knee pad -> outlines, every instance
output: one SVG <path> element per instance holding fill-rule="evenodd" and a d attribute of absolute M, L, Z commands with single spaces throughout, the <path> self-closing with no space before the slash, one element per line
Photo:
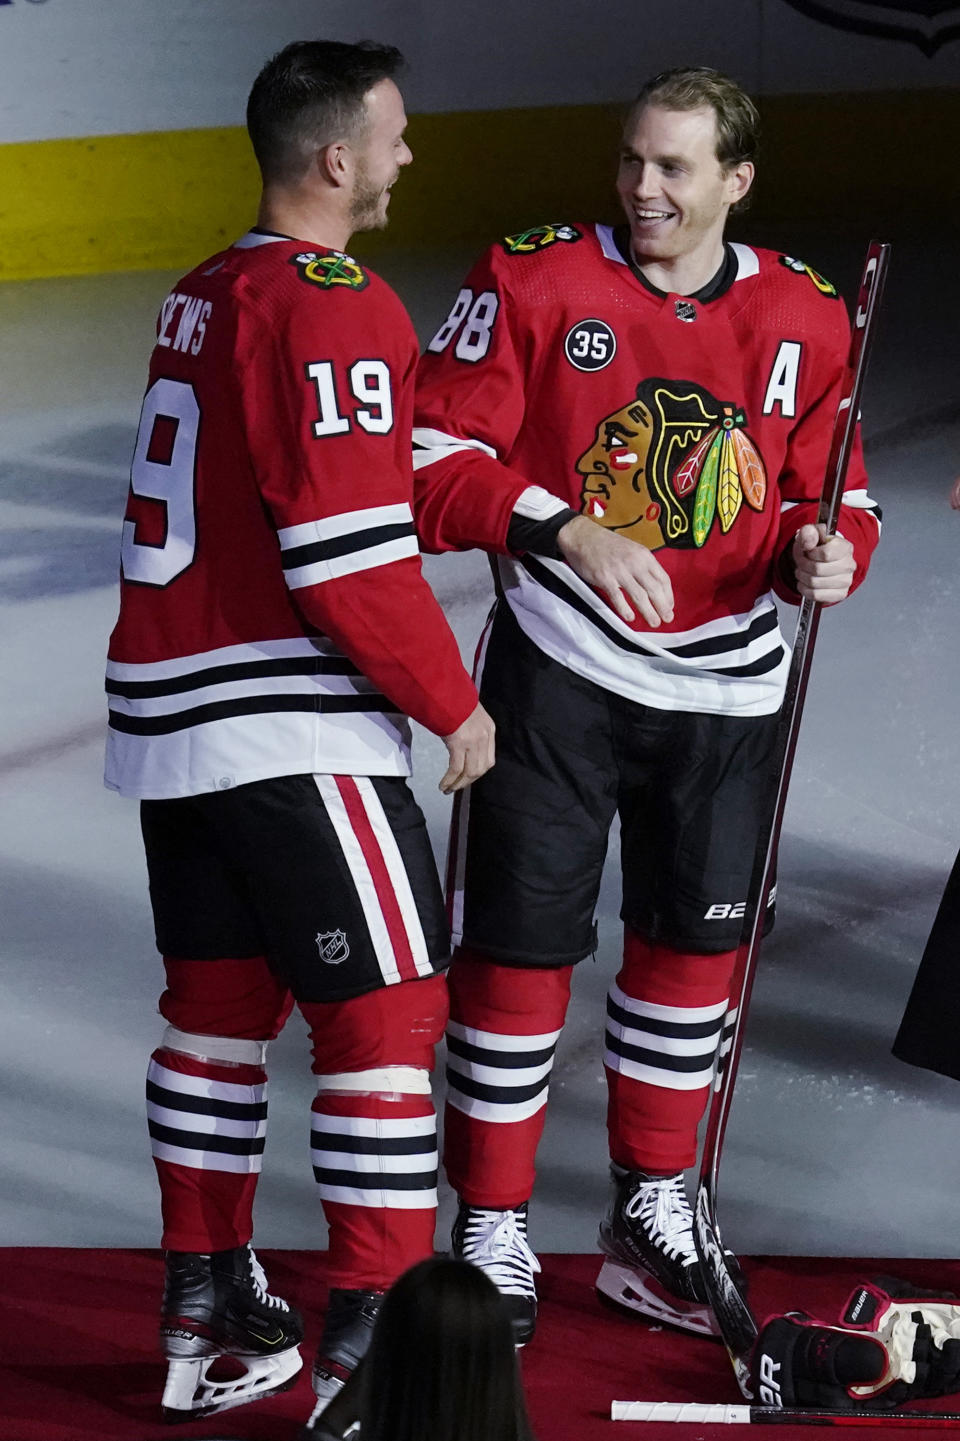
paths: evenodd
<path fill-rule="evenodd" d="M 314 1058 L 312 1070 L 320 1077 L 347 1075 L 398 1067 L 429 1073 L 433 1069 L 435 1048 L 442 1035 L 447 1015 L 447 998 L 444 977 L 440 976 L 385 987 L 339 1002 L 302 1002 L 300 1008 L 309 1027 Z"/>
<path fill-rule="evenodd" d="M 735 951 L 712 954 L 682 952 L 661 943 L 652 943 L 627 928 L 624 937 L 623 965 L 616 978 L 616 985 L 629 996 L 639 1001 L 671 1007 L 711 1006 L 727 1000 L 736 955 Z"/>
<path fill-rule="evenodd" d="M 550 968 L 515 967 L 506 966 L 477 953 L 462 949 L 456 953 L 448 975 L 452 1020 L 488 1031 L 524 1034 L 559 1031 L 563 1026 L 569 1001 L 573 965 Z"/>
<path fill-rule="evenodd" d="M 160 1002 L 161 1015 L 173 1026 L 184 1033 L 260 1040 L 274 1038 L 283 1027 L 292 1006 L 292 998 L 283 982 L 273 975 L 264 956 L 235 959 L 194 960 L 188 958 L 164 957 L 167 985 Z"/>

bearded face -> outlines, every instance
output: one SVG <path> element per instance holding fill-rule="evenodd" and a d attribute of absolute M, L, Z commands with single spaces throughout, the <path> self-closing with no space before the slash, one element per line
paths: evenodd
<path fill-rule="evenodd" d="M 383 229 L 386 225 L 391 191 L 402 167 L 410 163 L 412 154 L 404 139 L 406 116 L 400 92 L 392 80 L 384 79 L 370 89 L 364 99 L 365 122 L 349 146 L 356 157 L 349 213 L 352 231 Z"/>

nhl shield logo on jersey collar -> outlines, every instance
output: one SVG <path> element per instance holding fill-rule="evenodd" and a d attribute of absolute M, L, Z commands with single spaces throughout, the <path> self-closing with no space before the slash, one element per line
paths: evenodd
<path fill-rule="evenodd" d="M 350 949 L 346 935 L 341 928 L 331 932 L 319 933 L 315 936 L 320 958 L 324 963 L 334 965 L 339 964 L 346 960 L 350 954 Z"/>
<path fill-rule="evenodd" d="M 901 0 L 786 0 L 792 8 L 811 18 L 845 31 L 914 43 L 930 58 L 948 41 L 960 37 L 960 5 L 954 0 L 929 0 L 925 3 L 905 3 Z"/>

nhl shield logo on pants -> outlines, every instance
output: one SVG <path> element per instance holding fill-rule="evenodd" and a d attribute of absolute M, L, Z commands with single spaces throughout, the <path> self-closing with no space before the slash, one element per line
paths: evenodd
<path fill-rule="evenodd" d="M 346 960 L 350 953 L 350 949 L 346 935 L 341 928 L 331 932 L 318 933 L 315 938 L 321 960 L 328 964 L 336 965 Z"/>

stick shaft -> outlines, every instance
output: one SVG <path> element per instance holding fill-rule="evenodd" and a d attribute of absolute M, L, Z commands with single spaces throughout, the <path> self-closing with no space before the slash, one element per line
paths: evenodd
<path fill-rule="evenodd" d="M 777 1424 L 831 1426 L 865 1426 L 894 1428 L 955 1429 L 960 1421 L 960 1413 L 935 1413 L 869 1410 L 835 1411 L 825 1409 L 783 1408 L 740 1404 L 658 1403 L 613 1401 L 611 1408 L 611 1420 L 619 1420 L 660 1423 L 667 1422 L 710 1424 Z"/>
<path fill-rule="evenodd" d="M 721 1063 L 707 1120 L 697 1196 L 694 1233 L 710 1300 L 742 1389 L 747 1395 L 747 1359 L 758 1332 L 757 1323 L 726 1262 L 716 1211 L 717 1182 L 720 1158 L 743 1042 L 744 1028 L 760 951 L 769 890 L 775 872 L 778 846 L 821 609 L 816 603 L 804 599 L 801 605 L 784 698 L 773 766 L 777 779 L 772 811 L 758 841 L 757 857 L 747 910 L 751 926 L 738 950 L 731 992 L 736 1001 L 729 1053 Z M 849 353 L 817 517 L 833 532 L 839 514 L 848 463 L 853 446 L 867 364 L 890 247 L 873 241 L 869 247 L 859 290 Z"/>

